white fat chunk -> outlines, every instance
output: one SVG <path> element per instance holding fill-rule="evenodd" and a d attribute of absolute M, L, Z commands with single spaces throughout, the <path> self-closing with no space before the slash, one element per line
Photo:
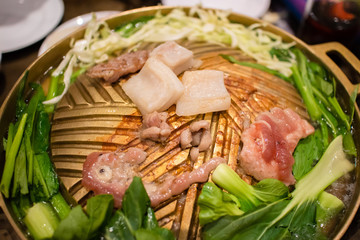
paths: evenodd
<path fill-rule="evenodd" d="M 186 71 L 183 76 L 182 80 L 185 90 L 183 94 L 179 99 L 176 104 L 176 114 L 180 116 L 187 116 L 210 112 L 222 111 L 229 109 L 231 100 L 230 96 L 225 87 L 224 82 L 224 76 L 222 71 L 212 70 L 198 70 L 196 71 Z"/>
<path fill-rule="evenodd" d="M 149 58 L 139 73 L 133 76 L 126 82 L 122 86 L 124 91 L 135 104 L 143 115 L 156 111 L 164 111 L 177 101 L 178 98 L 182 95 L 184 88 L 181 82 L 170 68 L 156 58 Z"/>
<path fill-rule="evenodd" d="M 151 57 L 155 57 L 162 61 L 162 62 L 173 70 L 176 75 L 178 75 L 184 71 L 190 69 L 193 65 L 194 60 L 193 57 L 193 52 L 181 46 L 175 42 L 174 41 L 170 41 L 162 44 L 157 47 L 152 51 L 150 55 Z"/>

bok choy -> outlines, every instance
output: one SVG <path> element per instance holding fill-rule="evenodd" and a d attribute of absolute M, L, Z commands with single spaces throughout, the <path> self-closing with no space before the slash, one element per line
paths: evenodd
<path fill-rule="evenodd" d="M 203 233 L 204 239 L 286 239 L 297 236 L 302 236 L 305 240 L 318 234 L 316 228 L 316 219 L 317 205 L 317 201 L 319 197 L 323 196 L 324 190 L 333 182 L 345 174 L 353 170 L 354 166 L 346 157 L 342 144 L 342 136 L 338 136 L 332 141 L 319 161 L 314 168 L 298 181 L 293 192 L 290 193 L 290 198 L 285 198 L 263 205 L 259 205 L 239 216 L 226 216 L 204 226 Z M 238 182 L 238 176 L 230 167 L 218 166 L 213 175 L 213 180 L 217 185 L 222 186 L 226 191 L 233 192 L 236 185 L 231 182 Z M 320 200 L 320 202 L 329 204 L 331 209 L 341 209 L 341 204 L 331 196 L 329 200 Z M 252 198 L 253 192 L 243 192 L 241 198 Z M 226 175 L 234 177 L 224 178 Z M 324 215 L 324 206 L 321 210 Z"/>

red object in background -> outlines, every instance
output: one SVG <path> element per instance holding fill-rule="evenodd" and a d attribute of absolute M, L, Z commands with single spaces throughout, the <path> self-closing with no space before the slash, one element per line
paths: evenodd
<path fill-rule="evenodd" d="M 360 39 L 360 2 L 356 0 L 314 0 L 310 12 L 305 15 L 297 36 L 309 44 L 316 44 L 325 42 L 336 41 L 342 43 L 351 50 L 359 51 Z"/>
<path fill-rule="evenodd" d="M 349 21 L 354 19 L 355 17 L 355 15 L 344 10 L 344 2 L 338 2 L 331 6 L 331 11 L 330 9 L 331 16 L 336 17 L 342 20 L 349 20 Z"/>

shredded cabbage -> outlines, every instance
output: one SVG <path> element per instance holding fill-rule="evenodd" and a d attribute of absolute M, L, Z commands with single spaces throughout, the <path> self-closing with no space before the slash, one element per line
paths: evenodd
<path fill-rule="evenodd" d="M 292 54 L 289 62 L 280 61 L 276 56 L 272 56 L 269 52 L 273 47 L 283 49 L 288 49 L 296 44 L 294 43 L 284 43 L 279 35 L 260 29 L 264 25 L 257 23 L 247 27 L 238 23 L 233 23 L 229 21 L 228 16 L 230 12 L 221 10 L 205 10 L 198 7 L 192 7 L 187 15 L 183 9 L 177 8 L 173 10 L 167 15 L 162 15 L 159 10 L 151 21 L 150 19 L 139 31 L 126 38 L 115 31 L 112 31 L 104 21 L 96 21 L 95 14 L 88 25 L 83 39 L 75 41 L 72 48 L 52 75 L 58 75 L 66 68 L 67 73 L 71 75 L 73 67 L 87 67 L 100 62 L 106 61 L 111 53 L 117 50 L 134 46 L 141 42 L 161 42 L 173 40 L 186 39 L 194 41 L 205 41 L 214 43 L 223 44 L 240 49 L 249 56 L 254 58 L 258 63 L 280 72 L 286 76 L 290 76 L 292 72 L 290 68 L 296 60 Z M 68 87 L 65 88 L 61 96 L 45 102 L 43 104 L 53 104 L 58 102 L 68 89 Z M 70 82 L 70 78 L 64 78 L 65 86 L 68 86 Z"/>

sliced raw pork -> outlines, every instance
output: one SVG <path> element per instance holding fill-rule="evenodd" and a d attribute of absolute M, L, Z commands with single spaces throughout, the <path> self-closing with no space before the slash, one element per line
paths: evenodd
<path fill-rule="evenodd" d="M 123 197 L 127 188 L 128 188 L 131 183 L 134 176 L 142 177 L 142 174 L 138 170 L 138 166 L 146 159 L 146 152 L 137 148 L 130 148 L 125 152 L 115 152 L 105 153 L 97 152 L 89 154 L 83 166 L 83 178 L 82 183 L 85 188 L 92 191 L 96 194 L 112 194 L 114 197 L 115 207 L 121 207 Z M 143 182 L 150 199 L 153 207 L 170 198 L 175 195 L 179 194 L 189 188 L 191 184 L 201 182 L 207 181 L 210 172 L 216 168 L 220 163 L 225 163 L 225 160 L 221 158 L 213 158 L 196 169 L 190 172 L 185 172 L 177 176 L 174 176 L 170 174 L 164 178 L 162 182 Z"/>
<path fill-rule="evenodd" d="M 186 71 L 183 76 L 182 79 L 185 89 L 184 93 L 176 103 L 176 114 L 179 116 L 187 116 L 210 112 L 221 111 L 229 109 L 230 105 L 230 95 L 227 91 L 224 84 L 224 76 L 222 71 L 212 70 L 199 70 L 195 71 Z"/>
<path fill-rule="evenodd" d="M 299 140 L 306 137 L 314 132 L 314 128 L 306 120 L 301 119 L 299 115 L 290 109 L 283 110 L 279 108 L 274 108 L 267 112 L 261 113 L 251 125 L 242 134 L 241 139 L 243 143 L 243 147 L 241 153 L 240 163 L 245 172 L 258 180 L 269 178 L 279 179 L 287 185 L 291 185 L 296 182 L 292 173 L 292 168 L 294 161 L 292 154 Z"/>
<path fill-rule="evenodd" d="M 121 206 L 122 198 L 115 196 L 123 196 L 126 190 L 132 181 L 134 176 L 141 176 L 137 170 L 137 166 L 146 159 L 147 154 L 143 150 L 136 148 L 129 148 L 127 152 L 112 152 L 108 153 L 102 152 L 95 152 L 88 155 L 86 160 L 83 165 L 83 176 L 82 183 L 85 188 L 92 191 L 96 194 L 113 194 L 115 198 L 115 203 L 117 206 Z"/>
<path fill-rule="evenodd" d="M 156 111 L 162 111 L 167 109 L 177 101 L 184 91 L 184 87 L 172 70 L 162 62 L 156 58 L 150 57 L 147 61 L 144 66 L 138 74 L 133 76 L 122 85 L 123 90 L 136 105 L 142 114 L 143 115 Z"/>

